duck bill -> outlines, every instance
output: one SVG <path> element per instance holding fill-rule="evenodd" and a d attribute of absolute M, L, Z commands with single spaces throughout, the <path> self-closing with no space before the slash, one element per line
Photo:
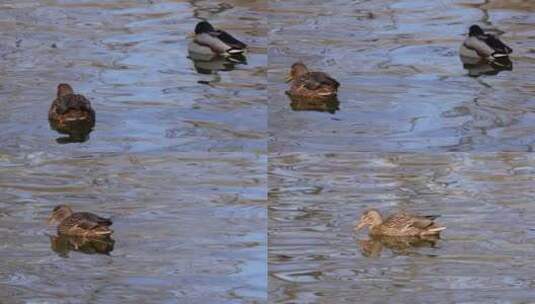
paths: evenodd
<path fill-rule="evenodd" d="M 366 226 L 366 223 L 362 222 L 359 222 L 358 225 L 355 226 L 355 231 L 359 231 L 360 230 Z"/>
<path fill-rule="evenodd" d="M 54 222 L 54 215 L 51 215 L 47 218 L 46 223 L 50 225 L 51 224 Z"/>
<path fill-rule="evenodd" d="M 293 80 L 293 78 L 291 74 L 288 74 L 285 78 L 285 82 L 287 83 Z"/>

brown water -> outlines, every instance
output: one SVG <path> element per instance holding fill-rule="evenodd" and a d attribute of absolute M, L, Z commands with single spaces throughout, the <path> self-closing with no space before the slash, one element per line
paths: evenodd
<path fill-rule="evenodd" d="M 415 0 L 393 1 L 328 1 L 299 0 L 297 1 L 270 1 L 269 86 L 269 151 L 372 151 L 532 151 L 535 140 L 535 13 L 535 1 Z M 290 65 L 300 59 L 312 69 L 327 72 L 341 83 L 339 94 L 340 109 L 335 113 L 308 111 L 292 111 L 289 100 L 283 92 L 288 88 L 283 79 Z M 502 71 L 496 75 L 468 76 L 478 73 L 465 70 L 457 53 L 470 24 L 479 23 L 485 28 L 494 29 L 514 50 L 512 71 Z"/>
<path fill-rule="evenodd" d="M 80 155 L 70 159 L 58 158 L 36 158 L 29 160 L 2 159 L 0 174 L 0 229 L 2 236 L 0 252 L 0 298 L 7 303 L 256 303 L 266 301 L 266 212 L 265 208 L 266 188 L 266 157 L 233 153 L 197 154 L 170 154 L 124 155 L 107 154 L 98 156 Z M 115 244 L 110 254 L 87 254 L 75 251 L 63 253 L 52 250 L 49 236 L 55 235 L 55 227 L 47 227 L 45 221 L 54 206 L 59 203 L 69 203 L 75 211 L 88 211 L 112 218 Z"/>
<path fill-rule="evenodd" d="M 418 154 L 315 154 L 295 153 L 280 155 L 270 159 L 269 180 L 269 300 L 274 303 L 530 303 L 535 299 L 535 267 L 535 207 L 532 202 L 535 192 L 535 157 L 530 154 Z M 442 214 L 437 223 L 448 226 L 435 246 L 391 248 L 372 243 L 365 232 L 353 233 L 353 226 L 364 210 L 373 207 L 387 213 L 400 210 L 424 214 Z"/>
<path fill-rule="evenodd" d="M 10 0 L 0 2 L 0 23 L 4 29 L 0 35 L 0 105 L 2 112 L 0 119 L 2 150 L 14 154 L 38 151 L 62 153 L 69 150 L 95 152 L 183 151 L 265 151 L 266 113 L 266 20 L 261 13 L 264 9 L 263 1 L 229 1 L 223 4 L 210 1 L 139 1 L 122 0 L 60 1 Z M 207 18 L 216 25 L 228 30 L 251 46 L 246 65 L 237 65 L 231 71 L 216 71 L 209 75 L 198 73 L 194 63 L 188 58 L 187 45 L 195 25 L 200 20 L 196 17 Z M 56 93 L 56 85 L 61 82 L 68 82 L 78 91 L 90 99 L 96 111 L 97 123 L 88 143 L 58 146 L 55 139 L 60 136 L 48 127 L 47 111 Z"/>

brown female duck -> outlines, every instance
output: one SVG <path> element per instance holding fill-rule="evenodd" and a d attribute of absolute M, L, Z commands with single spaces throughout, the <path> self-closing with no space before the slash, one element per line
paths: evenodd
<path fill-rule="evenodd" d="M 48 220 L 48 223 L 59 222 L 58 228 L 58 234 L 61 235 L 75 236 L 92 237 L 102 237 L 111 235 L 113 232 L 109 227 L 113 222 L 109 219 L 100 217 L 92 213 L 86 212 L 78 212 L 74 213 L 70 207 L 66 205 L 59 205 L 54 208 L 52 213 Z"/>
<path fill-rule="evenodd" d="M 74 94 L 72 87 L 68 84 L 63 83 L 58 85 L 57 90 L 57 98 L 53 101 L 48 114 L 49 122 L 54 129 L 61 133 L 67 134 L 78 133 L 86 131 L 89 132 L 94 127 L 95 121 L 95 113 L 91 106 L 90 102 L 82 95 Z"/>
<path fill-rule="evenodd" d="M 340 84 L 334 79 L 327 74 L 322 72 L 310 72 L 306 66 L 302 62 L 297 62 L 292 65 L 290 72 L 286 80 L 291 83 L 289 89 L 286 93 L 291 97 L 312 100 L 329 100 L 336 97 L 338 88 Z"/>
<path fill-rule="evenodd" d="M 439 235 L 442 230 L 446 229 L 446 227 L 436 225 L 433 220 L 440 216 L 435 215 L 421 216 L 408 214 L 403 212 L 394 214 L 383 220 L 383 218 L 378 210 L 372 209 L 363 213 L 359 222 L 355 228 L 359 230 L 369 225 L 369 234 L 372 236 L 416 236 L 421 237 L 433 235 Z"/>

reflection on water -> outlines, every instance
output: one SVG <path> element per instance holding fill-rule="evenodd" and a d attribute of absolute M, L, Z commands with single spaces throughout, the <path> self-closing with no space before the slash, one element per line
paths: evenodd
<path fill-rule="evenodd" d="M 58 236 L 50 236 L 50 245 L 52 250 L 62 257 L 69 257 L 69 252 L 74 251 L 83 253 L 88 254 L 108 254 L 113 250 L 115 242 L 112 238 L 108 237 L 102 238 L 87 238 L 83 237 L 71 236 L 60 235 Z"/>
<path fill-rule="evenodd" d="M 77 154 L 70 158 L 36 153 L 30 158 L 17 158 L 0 154 L 0 230 L 3 236 L 0 251 L 0 302 L 98 303 L 261 303 L 266 301 L 266 162 L 266 157 L 240 153 L 212 153 L 96 154 Z M 113 240 L 101 240 L 50 236 L 56 234 L 56 227 L 49 226 L 44 222 L 56 204 L 70 204 L 74 210 L 90 210 L 111 217 L 114 229 Z"/>
<path fill-rule="evenodd" d="M 327 112 L 333 114 L 339 109 L 340 102 L 335 98 L 328 100 L 312 100 L 302 99 L 288 95 L 291 100 L 290 106 L 293 111 L 310 111 Z"/>
<path fill-rule="evenodd" d="M 535 14 L 535 1 L 468 1 L 458 0 L 436 1 L 413 0 L 393 1 L 327 1 L 297 0 L 297 1 L 271 1 L 269 64 L 269 119 L 270 151 L 517 151 L 532 151 L 535 140 L 534 91 L 535 73 Z M 327 118 L 320 113 L 292 111 L 284 92 L 286 85 L 284 81 L 285 74 L 294 61 L 314 62 L 315 68 L 328 73 L 341 83 L 338 95 L 344 109 Z M 515 68 L 494 68 L 490 70 L 476 70 L 471 67 L 467 73 L 459 59 L 459 47 L 465 38 L 468 28 L 473 23 L 500 34 L 500 38 L 515 50 L 511 57 Z M 442 115 L 460 108 L 471 108 L 475 99 L 479 108 L 460 116 Z"/>
<path fill-rule="evenodd" d="M 0 33 L 0 67 L 2 71 L 0 78 L 0 121 L 2 152 L 12 155 L 36 153 L 66 153 L 74 151 L 101 152 L 191 151 L 247 151 L 258 152 L 265 151 L 266 115 L 266 55 L 267 27 L 264 2 L 231 0 L 221 4 L 213 1 L 103 1 L 92 0 L 81 3 L 70 1 L 56 2 L 32 0 L 0 2 L 0 19 L 5 30 Z M 237 64 L 226 72 L 215 75 L 198 74 L 196 65 L 188 58 L 189 35 L 200 18 L 205 18 L 230 31 L 250 46 L 247 56 L 247 65 Z M 48 128 L 46 119 L 49 103 L 56 95 L 49 89 L 61 82 L 67 82 L 88 98 L 97 113 L 98 119 L 90 140 L 74 145 L 58 145 L 55 140 L 57 134 Z M 211 82 L 212 86 L 200 85 L 199 81 Z"/>
<path fill-rule="evenodd" d="M 368 239 L 358 239 L 357 244 L 363 256 L 368 257 L 380 257 L 382 252 L 386 248 L 398 255 L 404 255 L 415 254 L 418 247 L 435 247 L 439 239 L 439 236 L 413 237 L 402 237 L 380 236 L 375 236 Z"/>
<path fill-rule="evenodd" d="M 467 303 L 530 302 L 535 296 L 532 286 L 535 267 L 535 223 L 533 198 L 535 194 L 535 155 L 518 153 L 488 153 L 468 154 L 464 153 L 420 154 L 335 153 L 321 154 L 294 153 L 275 155 L 270 159 L 269 180 L 269 295 L 272 303 L 386 303 L 395 297 L 395 303 L 431 303 L 436 302 Z M 417 214 L 441 214 L 439 224 L 449 227 L 442 232 L 441 239 L 371 238 L 363 232 L 355 233 L 353 228 L 363 211 L 373 207 L 391 213 L 403 210 Z"/>
<path fill-rule="evenodd" d="M 505 57 L 498 60 L 494 62 L 489 62 L 477 60 L 470 58 L 460 56 L 464 69 L 468 70 L 468 75 L 472 77 L 478 77 L 484 75 L 496 75 L 502 71 L 513 71 L 513 65 L 509 58 Z"/>
<path fill-rule="evenodd" d="M 240 64 L 247 65 L 246 57 L 242 55 L 238 56 L 234 56 L 226 58 L 224 57 L 217 57 L 206 60 L 203 56 L 199 56 L 193 53 L 189 53 L 189 57 L 192 61 L 196 70 L 200 74 L 214 74 L 220 71 L 232 71 L 236 65 Z"/>

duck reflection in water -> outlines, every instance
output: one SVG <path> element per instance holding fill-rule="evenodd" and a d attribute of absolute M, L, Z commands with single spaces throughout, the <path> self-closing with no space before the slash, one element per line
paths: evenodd
<path fill-rule="evenodd" d="M 463 68 L 467 70 L 469 76 L 474 77 L 478 77 L 484 75 L 496 75 L 503 71 L 513 71 L 513 65 L 509 58 L 505 57 L 492 61 L 478 60 L 473 58 L 465 57 L 461 56 L 460 59 L 463 64 Z"/>
<path fill-rule="evenodd" d="M 433 248 L 435 247 L 440 238 L 438 235 L 429 235 L 431 236 L 419 237 L 403 237 L 381 236 L 374 236 L 369 239 L 358 239 L 357 243 L 363 256 L 368 257 L 380 257 L 383 250 L 386 248 L 390 250 L 395 254 L 402 255 L 408 255 L 413 253 L 412 249 L 420 248 L 424 247 Z"/>
<path fill-rule="evenodd" d="M 219 56 L 211 57 L 208 60 L 207 57 L 201 54 L 194 53 L 190 51 L 188 57 L 193 63 L 195 70 L 200 74 L 208 74 L 206 75 L 214 74 L 220 71 L 229 71 L 234 70 L 236 66 L 241 64 L 245 65 L 247 64 L 246 57 L 240 54 L 226 57 Z"/>
<path fill-rule="evenodd" d="M 69 135 L 66 137 L 61 137 L 56 140 L 59 143 L 69 143 L 84 142 L 89 139 L 89 134 L 92 130 L 95 124 L 95 111 L 92 109 L 90 101 L 82 95 L 74 94 L 72 87 L 68 84 L 63 83 L 58 85 L 57 90 L 57 96 L 51 105 L 48 114 L 49 123 L 51 128 L 59 133 Z"/>
<path fill-rule="evenodd" d="M 113 251 L 115 241 L 110 237 L 91 238 L 79 236 L 57 235 L 55 236 L 50 236 L 51 249 L 55 252 L 62 257 L 68 257 L 70 251 L 80 252 L 87 254 L 102 254 L 109 255 L 110 252 Z"/>
<path fill-rule="evenodd" d="M 313 100 L 305 99 L 289 95 L 288 95 L 291 101 L 290 106 L 293 111 L 310 111 L 327 112 L 333 115 L 336 111 L 340 110 L 339 106 L 340 104 L 339 100 L 335 97 L 327 100 Z"/>

